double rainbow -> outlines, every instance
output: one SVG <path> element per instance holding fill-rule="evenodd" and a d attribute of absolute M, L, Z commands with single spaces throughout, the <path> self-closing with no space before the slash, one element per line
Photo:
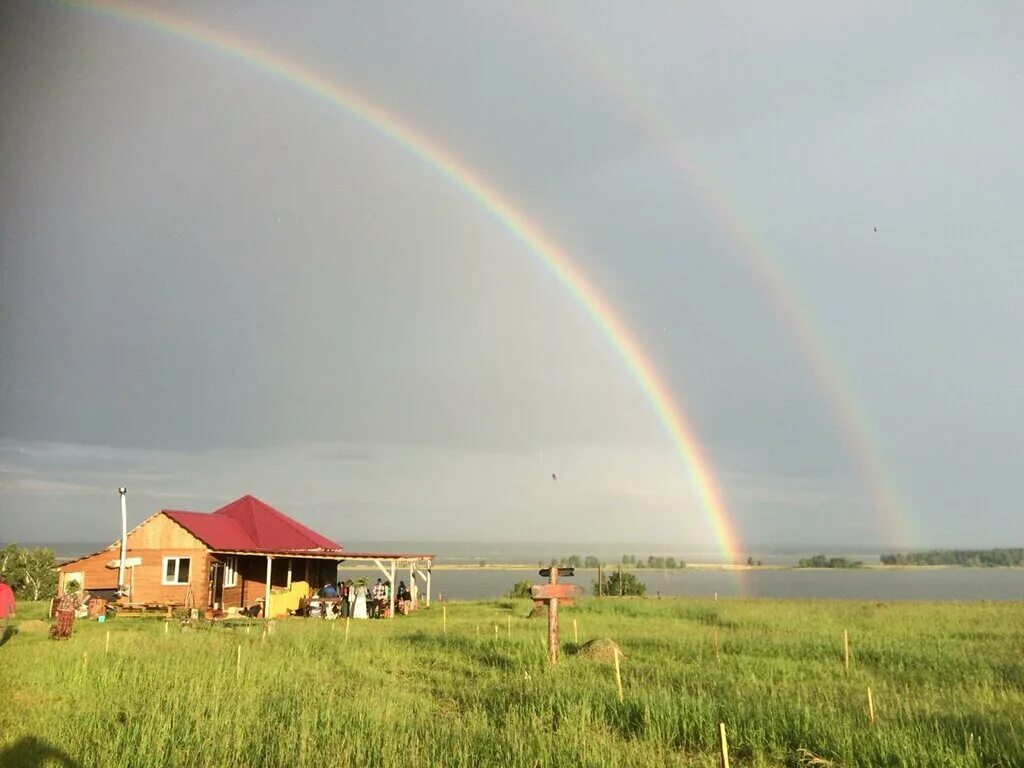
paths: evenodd
<path fill-rule="evenodd" d="M 491 184 L 445 149 L 386 110 L 318 72 L 258 44 L 190 21 L 157 8 L 117 2 L 80 2 L 73 5 L 157 31 L 215 51 L 224 56 L 243 62 L 341 109 L 388 138 L 424 162 L 482 206 L 501 225 L 532 252 L 593 319 L 626 364 L 680 454 L 723 556 L 731 562 L 741 548 L 709 465 L 690 424 L 654 366 L 624 322 L 562 249 Z"/>

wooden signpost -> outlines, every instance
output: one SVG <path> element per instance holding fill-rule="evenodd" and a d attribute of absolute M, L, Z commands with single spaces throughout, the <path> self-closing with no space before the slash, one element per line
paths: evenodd
<path fill-rule="evenodd" d="M 548 609 L 548 649 L 550 662 L 555 665 L 558 660 L 558 618 L 557 614 L 559 601 L 564 600 L 570 603 L 583 592 L 577 585 L 557 583 L 559 576 L 574 577 L 574 568 L 541 568 L 538 575 L 549 577 L 549 583 L 531 586 L 531 596 L 535 602 L 547 603 Z"/>

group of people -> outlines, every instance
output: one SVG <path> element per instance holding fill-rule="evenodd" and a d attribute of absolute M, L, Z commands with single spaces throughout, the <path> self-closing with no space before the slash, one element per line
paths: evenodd
<path fill-rule="evenodd" d="M 311 615 L 318 615 L 327 618 L 347 618 L 360 619 L 389 617 L 392 595 L 392 586 L 390 581 L 382 581 L 379 577 L 373 586 L 368 589 L 366 579 L 341 581 L 336 583 L 327 583 L 310 599 Z M 397 612 L 407 614 L 417 609 L 418 597 L 418 587 L 414 579 L 408 588 L 404 581 L 400 581 L 395 594 L 395 607 Z M 319 606 L 319 611 L 313 612 L 315 606 Z"/>

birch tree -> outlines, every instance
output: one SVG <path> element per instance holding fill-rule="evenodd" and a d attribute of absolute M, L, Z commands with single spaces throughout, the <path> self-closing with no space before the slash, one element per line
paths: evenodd
<path fill-rule="evenodd" d="M 56 571 L 56 563 L 53 551 L 47 548 L 17 549 L 16 559 L 20 586 L 20 592 L 23 597 L 35 601 L 51 598 L 55 593 L 58 579 Z"/>

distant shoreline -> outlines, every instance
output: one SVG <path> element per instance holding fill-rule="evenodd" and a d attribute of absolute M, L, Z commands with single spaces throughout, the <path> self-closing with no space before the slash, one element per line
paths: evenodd
<path fill-rule="evenodd" d="M 758 565 L 712 563 L 687 563 L 683 568 L 656 568 L 628 566 L 622 566 L 622 571 L 639 572 L 677 572 L 691 570 L 698 571 L 784 571 L 788 570 L 809 571 L 929 571 L 959 569 L 981 570 L 1000 569 L 1024 569 L 1024 566 L 973 566 L 953 564 L 929 565 L 887 565 L 879 563 L 864 564 L 855 568 L 801 567 L 795 564 L 782 564 Z M 444 563 L 434 564 L 432 569 L 437 571 L 496 570 L 512 570 L 535 571 L 540 569 L 537 564 L 489 562 L 483 565 L 468 563 Z M 619 564 L 610 564 L 602 567 L 605 571 L 614 571 L 619 569 Z M 575 570 L 582 571 L 597 572 L 598 568 L 578 566 Z"/>

